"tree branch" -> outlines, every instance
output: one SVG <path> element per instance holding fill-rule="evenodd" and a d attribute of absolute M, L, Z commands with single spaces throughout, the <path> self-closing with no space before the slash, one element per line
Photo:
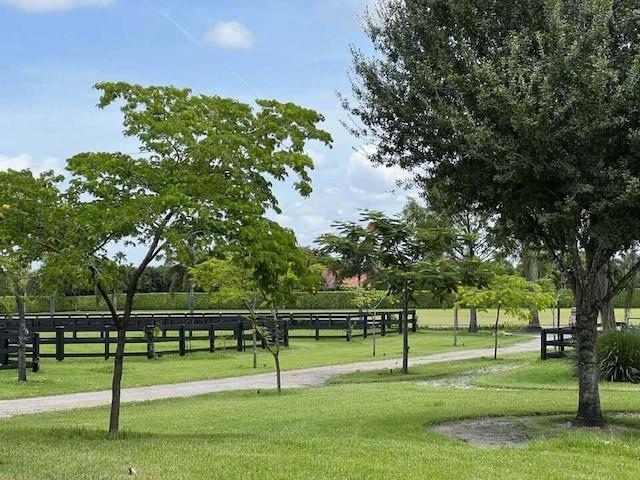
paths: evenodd
<path fill-rule="evenodd" d="M 97 268 L 93 265 L 89 265 L 88 267 L 91 272 L 92 281 L 98 290 L 100 294 L 105 301 L 113 319 L 118 329 L 122 329 L 122 325 L 118 314 L 113 304 L 109 295 L 103 287 L 101 282 L 97 278 Z"/>
<path fill-rule="evenodd" d="M 609 291 L 603 298 L 601 301 L 603 303 L 610 301 L 614 296 L 621 292 L 640 270 L 640 260 L 638 260 L 625 274 Z"/>

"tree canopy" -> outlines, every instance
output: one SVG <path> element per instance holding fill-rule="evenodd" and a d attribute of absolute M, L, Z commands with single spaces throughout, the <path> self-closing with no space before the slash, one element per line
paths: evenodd
<path fill-rule="evenodd" d="M 345 107 L 361 122 L 352 129 L 360 137 L 377 145 L 371 159 L 386 165 L 399 165 L 414 172 L 414 180 L 426 189 L 436 188 L 454 205 L 477 205 L 479 210 L 495 215 L 496 222 L 520 241 L 544 247 L 572 287 L 576 301 L 579 349 L 580 387 L 577 424 L 602 425 L 595 362 L 596 315 L 600 304 L 622 289 L 640 266 L 638 262 L 604 294 L 596 294 L 594 278 L 614 254 L 628 248 L 640 235 L 640 111 L 637 107 L 640 99 L 640 20 L 636 2 L 625 0 L 528 0 L 524 2 L 459 0 L 410 0 L 381 3 L 378 11 L 365 16 L 365 28 L 378 53 L 370 57 L 354 48 L 353 102 L 345 100 Z"/>

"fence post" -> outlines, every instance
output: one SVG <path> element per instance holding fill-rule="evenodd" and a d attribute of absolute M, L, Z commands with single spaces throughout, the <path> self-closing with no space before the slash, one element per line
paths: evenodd
<path fill-rule="evenodd" d="M 320 336 L 319 317 L 317 316 L 311 318 L 314 318 L 315 336 L 315 340 L 319 342 Z"/>
<path fill-rule="evenodd" d="M 368 334 L 368 323 L 369 315 L 366 311 L 363 315 L 362 319 L 364 323 L 363 328 L 363 338 L 367 338 Z"/>
<path fill-rule="evenodd" d="M 32 371 L 36 374 L 39 370 L 40 345 L 40 340 L 39 333 L 34 333 L 32 339 L 33 337 L 32 344 Z"/>
<path fill-rule="evenodd" d="M 284 325 L 284 346 L 288 347 L 289 345 L 289 332 L 288 325 L 289 327 L 289 322 L 287 319 L 283 319 Z"/>
<path fill-rule="evenodd" d="M 209 325 L 209 352 L 212 353 L 215 351 L 215 331 L 213 323 Z"/>
<path fill-rule="evenodd" d="M 541 329 L 541 358 L 542 360 L 546 360 L 547 358 L 546 333 L 545 329 Z"/>
<path fill-rule="evenodd" d="M 412 310 L 411 313 L 412 331 L 414 333 L 418 332 L 417 331 L 417 327 L 416 314 L 415 310 Z"/>
<path fill-rule="evenodd" d="M 386 323 L 387 315 L 389 314 L 383 313 L 381 315 L 381 336 L 385 336 L 386 334 Z"/>
<path fill-rule="evenodd" d="M 8 331 L 0 333 L 0 365 L 8 365 L 9 361 L 9 332 Z"/>
<path fill-rule="evenodd" d="M 185 331 L 185 326 L 183 323 L 180 327 L 179 332 L 179 355 L 181 356 L 185 356 L 186 352 Z"/>
<path fill-rule="evenodd" d="M 65 346 L 64 335 L 64 325 L 56 326 L 56 361 L 64 361 L 64 350 Z"/>
<path fill-rule="evenodd" d="M 237 325 L 235 335 L 236 333 L 237 345 L 237 351 L 241 352 L 242 351 L 244 350 L 244 344 L 243 340 L 244 332 L 243 324 L 242 320 L 239 320 Z"/>
<path fill-rule="evenodd" d="M 103 328 L 104 350 L 104 358 L 106 362 L 109 359 L 110 351 L 110 326 L 106 323 Z"/>
<path fill-rule="evenodd" d="M 147 346 L 146 353 L 147 359 L 153 359 L 155 356 L 155 348 L 153 335 L 154 335 L 154 325 L 146 325 L 144 328 L 144 335 L 146 342 Z"/>

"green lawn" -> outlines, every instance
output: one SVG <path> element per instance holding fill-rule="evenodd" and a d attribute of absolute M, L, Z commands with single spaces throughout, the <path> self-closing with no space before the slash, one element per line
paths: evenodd
<path fill-rule="evenodd" d="M 260 350 L 258 356 L 258 369 L 253 369 L 250 349 L 240 353 L 232 349 L 213 353 L 196 353 L 181 357 L 177 355 L 165 355 L 156 360 L 148 360 L 144 357 L 126 357 L 124 366 L 123 387 L 150 385 L 247 375 L 274 371 L 273 360 L 268 352 Z M 66 358 L 62 363 L 48 357 L 41 360 L 41 371 L 36 374 L 29 372 L 27 384 L 17 383 L 15 370 L 0 371 L 0 399 L 21 398 L 85 391 L 109 389 L 111 385 L 113 359 L 106 360 L 99 358 Z M 348 363 L 372 360 L 372 336 L 365 339 L 356 337 L 350 342 L 337 338 L 320 340 L 292 338 L 289 348 L 285 348 L 281 354 L 281 367 L 288 370 L 316 366 Z M 475 334 L 462 333 L 458 339 L 458 347 L 453 347 L 453 332 L 420 330 L 410 334 L 411 356 L 428 355 L 456 349 L 491 347 L 493 343 L 493 336 L 486 331 Z M 383 337 L 376 335 L 377 359 L 401 357 L 402 340 L 400 335 L 393 333 Z M 506 346 L 531 338 L 519 335 L 499 337 L 500 346 Z M 100 345 L 70 347 L 66 350 L 93 349 L 100 352 Z M 137 344 L 137 350 L 144 349 L 143 345 Z M 229 347 L 235 343 L 230 340 Z"/>
<path fill-rule="evenodd" d="M 122 405 L 120 434 L 116 439 L 107 436 L 108 407 L 0 419 L 0 436 L 3 440 L 0 458 L 0 480 L 36 479 L 129 479 L 128 466 L 136 467 L 139 479 L 417 479 L 634 479 L 640 477 L 640 385 L 601 384 L 601 401 L 611 429 L 591 431 L 567 429 L 577 405 L 577 382 L 571 360 L 539 360 L 538 352 L 516 356 L 438 363 L 412 367 L 407 377 L 386 371 L 356 373 L 333 379 L 326 388 L 285 390 L 280 397 L 272 391 L 227 392 L 196 397 Z M 230 351 L 166 357 L 151 361 L 141 358 L 126 358 L 124 381 L 125 386 L 156 384 L 254 373 L 249 352 Z M 112 360 L 70 358 L 61 363 L 45 358 L 41 374 L 30 373 L 26 386 L 15 381 L 15 371 L 0 371 L 0 398 L 9 398 L 109 388 Z M 534 441 L 524 446 L 485 450 L 435 432 L 432 427 L 444 421 L 514 416 Z M 371 360 L 371 339 L 355 338 L 351 343 L 338 339 L 319 341 L 295 339 L 282 355 L 283 367 L 291 369 L 311 366 Z M 454 349 L 451 331 L 421 330 L 410 337 L 412 357 Z M 377 338 L 378 358 L 400 357 L 401 337 L 395 334 Z M 479 334 L 460 334 L 458 348 L 491 347 L 494 338 L 486 331 Z M 272 358 L 261 350 L 259 372 L 272 371 Z M 500 336 L 501 347 L 529 337 Z"/>
<path fill-rule="evenodd" d="M 418 309 L 417 314 L 419 321 L 419 325 L 442 326 L 453 327 L 453 309 Z M 478 322 L 480 326 L 485 327 L 493 326 L 496 319 L 496 310 L 488 310 L 486 311 L 478 311 Z M 551 326 L 557 324 L 557 311 L 554 309 L 550 309 L 539 312 L 540 321 L 543 326 Z M 499 325 L 518 325 L 523 326 L 529 323 L 501 312 Z M 459 323 L 461 328 L 467 328 L 469 324 L 469 309 L 461 309 L 459 312 Z M 561 326 L 565 326 L 569 323 L 570 309 L 561 309 L 560 318 Z M 631 323 L 635 325 L 640 325 L 640 309 L 636 308 L 631 310 Z M 615 309 L 615 312 L 617 321 L 624 321 L 624 309 Z"/>
<path fill-rule="evenodd" d="M 443 479 L 636 479 L 640 474 L 640 419 L 609 417 L 611 423 L 624 424 L 626 430 L 615 434 L 610 431 L 574 431 L 564 427 L 551 434 L 550 425 L 569 421 L 576 407 L 576 381 L 569 362 L 561 360 L 540 361 L 532 354 L 509 359 L 452 362 L 413 367 L 411 377 L 401 382 L 343 383 L 324 388 L 287 390 L 280 396 L 272 392 L 230 392 L 190 398 L 122 405 L 122 436 L 112 439 L 105 434 L 108 416 L 107 408 L 19 417 L 0 421 L 0 437 L 4 439 L 0 464 L 0 479 L 128 479 L 128 466 L 136 467 L 140 479 Z M 434 432 L 431 427 L 440 422 L 464 418 L 504 416 L 538 415 L 537 420 L 529 425 L 539 438 L 527 446 L 485 450 Z M 606 412 L 640 412 L 640 386 L 602 386 L 602 406 Z M 465 372 L 482 384 L 482 388 L 456 388 L 429 384 L 430 379 L 454 380 Z M 485 374 L 497 366 L 502 372 Z"/>

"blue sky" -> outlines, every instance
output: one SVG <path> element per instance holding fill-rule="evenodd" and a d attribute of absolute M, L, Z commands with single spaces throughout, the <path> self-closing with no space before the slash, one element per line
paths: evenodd
<path fill-rule="evenodd" d="M 275 98 L 318 110 L 327 119 L 323 126 L 334 138 L 333 149 L 310 143 L 308 153 L 314 158 L 313 193 L 308 199 L 299 198 L 286 183 L 275 188 L 284 213 L 276 219 L 296 232 L 300 245 L 311 245 L 316 236 L 329 230 L 331 221 L 355 219 L 359 208 L 380 209 L 393 215 L 406 203 L 406 193 L 396 187 L 395 180 L 407 174 L 395 169 L 373 168 L 361 152 L 367 149 L 347 133 L 339 122 L 348 119 L 335 93 L 349 94 L 350 44 L 368 50 L 369 42 L 361 28 L 359 16 L 371 0 L 0 0 L 0 93 L 0 170 L 29 168 L 38 173 L 49 168 L 62 172 L 67 158 L 81 151 L 138 151 L 135 142 L 123 139 L 119 109 L 97 110 L 98 92 L 91 88 L 98 81 L 123 81 L 148 85 L 172 85 L 191 88 L 196 93 L 231 97 L 251 104 L 256 98 Z"/>

